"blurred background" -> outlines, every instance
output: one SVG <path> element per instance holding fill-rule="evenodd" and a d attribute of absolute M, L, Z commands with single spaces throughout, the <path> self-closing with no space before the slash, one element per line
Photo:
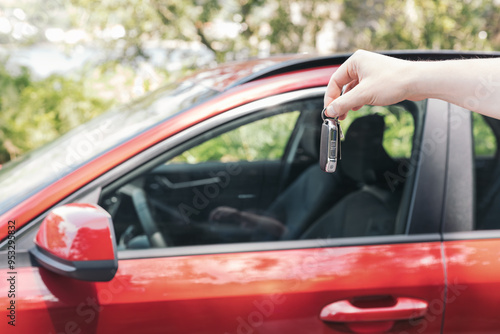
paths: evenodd
<path fill-rule="evenodd" d="M 479 1 L 475 0 L 351 0 L 268 1 L 258 0 L 100 0 L 0 0 L 0 165 L 53 139 L 115 105 L 125 103 L 197 69 L 215 66 L 219 63 L 286 53 L 307 53 L 320 55 L 349 52 L 362 48 L 369 50 L 436 49 L 500 51 L 500 0 Z"/>

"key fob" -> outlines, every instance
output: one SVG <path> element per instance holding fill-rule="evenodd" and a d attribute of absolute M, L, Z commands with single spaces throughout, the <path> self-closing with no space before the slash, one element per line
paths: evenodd
<path fill-rule="evenodd" d="M 337 167 L 337 164 L 341 157 L 341 145 L 342 131 L 338 119 L 325 117 L 323 109 L 322 115 L 323 121 L 321 129 L 320 154 L 319 161 L 321 169 L 326 172 L 331 173 L 335 171 Z"/>

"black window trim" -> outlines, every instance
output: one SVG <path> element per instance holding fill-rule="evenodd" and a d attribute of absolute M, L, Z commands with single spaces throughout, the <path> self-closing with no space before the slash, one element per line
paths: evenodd
<path fill-rule="evenodd" d="M 474 229 L 475 221 L 475 216 L 474 212 L 475 208 L 474 179 L 474 147 L 472 137 L 473 136 L 472 129 L 471 114 L 468 110 L 452 104 L 448 104 L 449 108 L 449 137 L 448 150 L 447 154 L 448 158 L 446 189 L 444 194 L 442 232 L 445 233 L 450 232 L 471 231 Z"/>
<path fill-rule="evenodd" d="M 404 244 L 432 242 L 441 242 L 441 236 L 437 233 L 432 234 L 398 235 L 339 238 L 332 238 L 270 242 L 235 243 L 229 244 L 219 244 L 175 247 L 169 248 L 155 248 L 118 251 L 118 260 L 184 256 L 237 253 L 273 251 L 279 251 L 305 249 L 335 248 L 344 247 L 367 246 L 383 245 Z"/>
<path fill-rule="evenodd" d="M 442 237 L 443 241 L 452 241 L 475 240 L 498 239 L 500 239 L 500 230 L 476 230 L 472 231 L 448 232 L 443 232 Z"/>
<path fill-rule="evenodd" d="M 443 205 L 447 166 L 448 116 L 448 103 L 440 100 L 432 99 L 428 99 L 424 124 L 423 134 L 417 149 L 419 153 L 418 162 L 415 171 L 416 175 L 415 180 L 410 208 L 408 216 L 407 234 L 435 233 L 439 233 L 443 216 Z M 440 128 L 444 142 L 440 143 L 435 137 L 435 130 Z"/>

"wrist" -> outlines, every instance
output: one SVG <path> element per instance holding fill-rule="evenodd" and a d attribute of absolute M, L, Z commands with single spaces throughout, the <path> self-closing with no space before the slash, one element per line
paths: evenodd
<path fill-rule="evenodd" d="M 255 219 L 252 219 L 253 215 L 249 213 L 244 211 L 238 211 L 238 217 L 240 222 L 244 227 L 253 228 L 256 226 L 256 222 Z"/>
<path fill-rule="evenodd" d="M 246 223 L 247 221 L 247 217 L 244 211 L 239 211 L 239 209 L 236 213 L 239 221 L 242 223 Z"/>
<path fill-rule="evenodd" d="M 408 99 L 416 101 L 428 98 L 435 98 L 449 101 L 451 95 L 458 93 L 449 87 L 451 87 L 462 79 L 456 76 L 457 70 L 455 61 L 422 61 L 420 62 L 414 62 L 414 65 L 410 73 L 410 81 L 409 90 L 411 95 Z"/>
<path fill-rule="evenodd" d="M 404 69 L 403 74 L 406 78 L 404 86 L 405 92 L 405 99 L 416 101 L 424 99 L 428 97 L 429 93 L 429 85 L 430 83 L 428 79 L 432 74 L 431 62 L 417 61 L 409 61 L 408 66 Z"/>

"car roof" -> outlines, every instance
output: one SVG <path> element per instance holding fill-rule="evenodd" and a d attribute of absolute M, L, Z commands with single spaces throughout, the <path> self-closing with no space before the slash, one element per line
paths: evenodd
<path fill-rule="evenodd" d="M 248 60 L 235 61 L 216 66 L 216 67 L 201 70 L 183 79 L 192 81 L 200 85 L 202 85 L 218 91 L 223 91 L 233 86 L 240 81 L 244 81 L 258 73 L 265 72 L 279 64 L 285 64 L 292 60 L 297 60 L 311 57 L 310 55 L 302 54 L 297 55 L 283 55 L 264 58 L 256 58 Z"/>
<path fill-rule="evenodd" d="M 212 68 L 199 71 L 192 75 L 186 78 L 187 79 L 210 88 L 221 92 L 246 83 L 260 79 L 290 72 L 319 67 L 340 65 L 352 55 L 352 53 L 342 53 L 325 56 L 320 56 L 305 53 L 301 54 L 281 55 L 264 58 L 256 58 L 248 60 L 236 61 L 228 63 Z M 476 51 L 434 50 L 399 50 L 397 51 L 380 51 L 379 53 L 402 59 L 413 60 L 436 60 L 478 58 L 500 57 L 500 52 Z"/>

